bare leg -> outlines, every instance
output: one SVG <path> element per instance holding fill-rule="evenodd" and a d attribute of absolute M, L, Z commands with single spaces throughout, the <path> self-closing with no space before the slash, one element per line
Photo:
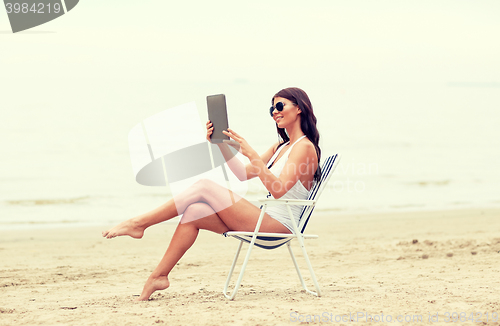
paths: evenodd
<path fill-rule="evenodd" d="M 242 209 L 246 211 L 250 207 L 255 209 L 255 206 L 240 197 L 229 190 L 209 180 L 200 180 L 173 199 L 151 211 L 123 222 L 114 227 L 109 230 L 102 232 L 102 235 L 108 239 L 123 235 L 128 235 L 134 238 L 142 238 L 145 229 L 150 226 L 170 219 L 184 213 L 185 209 L 190 205 L 197 202 L 203 202 L 209 205 L 215 212 L 219 212 L 228 208 L 233 207 L 230 214 L 237 214 L 233 218 L 234 222 L 233 225 L 239 228 L 247 225 L 241 225 L 240 222 L 246 221 L 239 218 Z M 235 231 L 241 229 L 231 229 Z"/>
<path fill-rule="evenodd" d="M 154 291 L 166 289 L 169 285 L 168 276 L 170 272 L 183 255 L 191 246 L 194 242 L 200 229 L 204 229 L 219 233 L 223 233 L 230 230 L 237 231 L 253 231 L 255 227 L 261 210 L 249 202 L 243 199 L 228 207 L 217 212 L 211 205 L 210 194 L 203 197 L 204 202 L 198 202 L 191 205 L 186 209 L 182 220 L 177 227 L 169 246 L 163 258 L 148 279 L 138 300 L 147 300 Z M 269 215 L 265 214 L 260 230 L 264 232 L 271 232 L 290 233 L 290 231 L 279 222 L 271 218 Z M 218 186 L 210 184 L 205 184 L 212 189 L 211 193 L 217 193 L 223 189 L 217 189 Z"/>
<path fill-rule="evenodd" d="M 142 238 L 145 229 L 150 226 L 172 218 L 178 215 L 174 200 L 172 199 L 166 203 L 151 211 L 125 221 L 112 228 L 109 230 L 102 232 L 102 236 L 109 239 L 117 236 L 128 235 L 134 238 Z"/>
<path fill-rule="evenodd" d="M 154 291 L 166 289 L 169 285 L 168 276 L 170 272 L 184 254 L 192 245 L 195 241 L 201 226 L 205 226 L 206 228 L 218 233 L 223 233 L 229 230 L 227 226 L 220 220 L 211 207 L 206 204 L 200 203 L 196 203 L 189 206 L 185 212 L 183 218 L 190 218 L 190 215 L 200 216 L 198 214 L 204 214 L 209 216 L 186 223 L 180 223 L 177 228 L 172 238 L 169 246 L 163 258 L 148 279 L 138 300 L 138 301 L 147 300 Z"/>
<path fill-rule="evenodd" d="M 114 227 L 109 230 L 102 232 L 102 236 L 109 239 L 117 236 L 128 235 L 134 238 L 142 238 L 145 229 L 153 225 L 170 219 L 184 213 L 184 210 L 191 204 L 196 202 L 200 199 L 198 193 L 203 191 L 207 184 L 212 184 L 213 182 L 206 180 L 201 180 L 190 187 L 174 198 L 168 201 L 164 204 L 146 213 L 130 219 L 123 222 Z M 220 187 L 226 190 L 218 194 L 218 200 L 225 203 L 226 205 L 230 205 L 225 198 L 230 192 L 227 189 Z"/>

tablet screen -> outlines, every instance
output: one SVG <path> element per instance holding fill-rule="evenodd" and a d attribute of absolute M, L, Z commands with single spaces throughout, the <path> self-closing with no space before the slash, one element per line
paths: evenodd
<path fill-rule="evenodd" d="M 230 138 L 222 133 L 223 130 L 227 130 L 228 126 L 227 112 L 225 96 L 224 94 L 215 95 L 207 96 L 207 101 L 208 117 L 213 125 L 213 132 L 211 138 L 212 143 L 221 143 L 225 140 L 229 140 Z"/>

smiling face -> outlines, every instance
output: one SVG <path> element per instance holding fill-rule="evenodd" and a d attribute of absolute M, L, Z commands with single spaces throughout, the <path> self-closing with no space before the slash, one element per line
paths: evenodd
<path fill-rule="evenodd" d="M 277 102 L 283 102 L 284 106 L 282 111 L 278 111 L 277 109 L 274 109 L 273 114 L 273 118 L 277 124 L 278 128 L 284 128 L 288 125 L 292 124 L 299 119 L 301 111 L 298 105 L 295 104 L 291 101 L 285 98 L 279 97 L 275 97 L 273 100 L 273 106 L 276 107 Z"/>

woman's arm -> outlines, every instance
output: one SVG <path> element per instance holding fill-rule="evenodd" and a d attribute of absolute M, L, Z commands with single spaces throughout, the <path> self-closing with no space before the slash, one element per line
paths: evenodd
<path fill-rule="evenodd" d="M 238 178 L 241 181 L 249 180 L 258 176 L 258 172 L 253 163 L 249 163 L 245 165 L 230 151 L 229 145 L 224 143 L 220 144 L 219 142 L 218 146 L 227 163 L 231 170 Z M 265 165 L 273 155 L 278 143 L 274 144 L 276 145 L 271 146 L 268 150 L 257 158 Z"/>
<path fill-rule="evenodd" d="M 260 178 L 266 188 L 272 195 L 276 199 L 281 197 L 289 191 L 297 182 L 302 177 L 306 175 L 314 175 L 315 169 L 317 166 L 317 155 L 313 144 L 306 141 L 295 144 L 289 155 L 289 157 L 279 177 L 277 177 L 264 165 L 259 165 L 258 169 L 259 171 L 258 177 Z"/>
<path fill-rule="evenodd" d="M 249 158 L 252 166 L 251 171 L 253 176 L 258 176 L 261 180 L 268 191 L 272 194 L 274 198 L 280 198 L 293 187 L 300 178 L 305 175 L 314 175 L 315 169 L 317 165 L 317 156 L 313 143 L 306 141 L 300 141 L 293 147 L 288 159 L 279 177 L 276 177 L 267 167 L 263 160 L 246 142 L 243 138 L 230 129 L 226 132 L 223 132 L 239 143 L 241 153 Z M 272 148 L 264 154 L 268 155 Z"/>
<path fill-rule="evenodd" d="M 271 146 L 268 150 L 261 155 L 260 156 L 260 163 L 261 161 L 264 166 L 267 166 L 267 162 L 269 162 L 269 161 L 274 154 L 278 146 L 279 142 L 277 142 Z M 259 175 L 259 171 L 251 161 L 250 163 L 246 165 L 246 169 L 248 177 L 250 178 L 248 179 L 257 177 Z"/>
<path fill-rule="evenodd" d="M 254 167 L 251 163 L 244 165 L 236 156 L 231 150 L 227 143 L 217 143 L 218 146 L 226 162 L 231 170 L 237 177 L 241 181 L 248 180 L 254 178 L 258 175 Z M 278 143 L 276 143 L 259 157 L 264 163 L 268 162 L 274 153 Z M 210 143 L 210 137 L 213 132 L 212 122 L 208 121 L 206 125 L 207 127 L 207 139 Z M 233 148 L 236 146 L 232 146 Z"/>

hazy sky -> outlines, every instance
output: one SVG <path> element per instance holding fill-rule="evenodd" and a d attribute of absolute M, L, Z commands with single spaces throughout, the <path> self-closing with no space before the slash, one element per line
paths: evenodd
<path fill-rule="evenodd" d="M 73 86 L 84 87 L 83 83 L 96 77 L 119 80 L 224 81 L 286 81 L 289 86 L 295 81 L 348 82 L 432 82 L 467 81 L 485 82 L 500 81 L 500 41 L 500 1 L 307 1 L 151 1 L 102 1 L 82 0 L 75 9 L 58 19 L 23 33 L 11 34 L 6 12 L 0 12 L 0 65 L 2 89 L 22 79 L 71 78 L 76 75 Z"/>
<path fill-rule="evenodd" d="M 204 111 L 204 95 L 224 92 L 229 95 L 227 104 L 240 115 L 254 108 L 266 107 L 272 94 L 283 87 L 296 86 L 304 88 L 314 100 L 316 108 L 326 110 L 334 107 L 340 111 L 350 109 L 341 100 L 344 89 L 354 89 L 361 85 L 393 84 L 399 86 L 412 83 L 445 85 L 450 82 L 500 83 L 500 2 L 496 0 L 486 1 L 326 1 L 207 1 L 114 0 L 108 1 L 82 0 L 72 11 L 53 21 L 24 32 L 12 34 L 6 12 L 0 10 L 0 108 L 7 116 L 0 120 L 0 128 L 7 130 L 15 125 L 22 126 L 26 118 L 34 120 L 33 124 L 49 119 L 57 119 L 71 130 L 86 118 L 88 124 L 100 123 L 103 128 L 119 114 L 122 128 L 99 137 L 123 137 L 132 126 L 146 117 L 169 107 L 196 100 L 200 111 Z M 395 97 L 390 93 L 361 92 L 367 107 L 357 115 L 369 116 L 374 101 L 380 104 Z M 417 106 L 421 107 L 437 98 L 410 90 L 410 98 L 400 98 L 395 107 L 421 101 Z M 239 94 L 232 95 L 228 85 L 241 85 Z M 478 111 L 475 104 L 466 109 L 472 113 Z M 451 120 L 445 118 L 441 123 L 450 124 Z"/>

